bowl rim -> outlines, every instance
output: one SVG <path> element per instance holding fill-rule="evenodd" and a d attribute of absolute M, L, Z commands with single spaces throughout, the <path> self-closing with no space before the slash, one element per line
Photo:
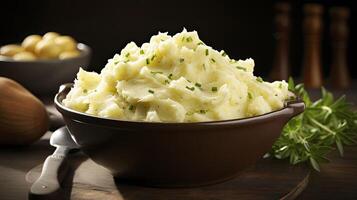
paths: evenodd
<path fill-rule="evenodd" d="M 224 125 L 228 126 L 232 125 L 256 123 L 258 121 L 263 121 L 272 120 L 278 118 L 284 117 L 288 120 L 293 117 L 303 112 L 305 108 L 305 103 L 298 97 L 294 100 L 286 101 L 283 108 L 260 115 L 244 118 L 221 120 L 212 121 L 192 122 L 158 122 L 138 121 L 134 121 L 111 118 L 105 118 L 92 115 L 74 110 L 70 108 L 65 107 L 61 102 L 68 93 L 73 85 L 73 83 L 62 84 L 59 91 L 54 98 L 55 108 L 62 114 L 64 118 L 68 118 L 79 122 L 89 124 L 94 123 L 97 125 L 125 128 L 126 125 L 129 128 L 140 125 L 148 128 L 153 127 L 164 126 L 185 128 L 190 127 L 208 127 L 220 125 L 220 126 Z"/>
<path fill-rule="evenodd" d="M 83 43 L 77 43 L 77 50 L 81 51 L 80 52 L 80 54 L 78 56 L 70 58 L 64 59 L 41 59 L 25 61 L 17 60 L 12 59 L 12 58 L 0 55 L 0 63 L 3 62 L 10 63 L 14 63 L 18 64 L 22 63 L 41 64 L 46 64 L 59 63 L 66 62 L 70 61 L 84 58 L 90 55 L 92 50 L 91 49 L 89 46 Z"/>

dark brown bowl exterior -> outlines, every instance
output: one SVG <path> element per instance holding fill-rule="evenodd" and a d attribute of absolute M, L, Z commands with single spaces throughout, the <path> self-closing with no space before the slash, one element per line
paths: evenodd
<path fill-rule="evenodd" d="M 58 88 L 61 84 L 73 81 L 80 67 L 86 69 L 90 61 L 91 53 L 91 48 L 84 44 L 79 43 L 77 47 L 81 54 L 77 57 L 66 59 L 61 60 L 57 59 L 49 60 L 21 61 L 17 61 L 4 57 L 0 57 L 0 76 L 10 78 L 18 82 L 29 90 L 33 93 L 37 95 L 42 96 L 54 95 L 58 90 Z"/>
<path fill-rule="evenodd" d="M 283 109 L 259 116 L 245 119 L 192 123 L 159 123 L 124 121 L 101 118 L 84 114 L 64 107 L 61 102 L 70 90 L 71 83 L 63 86 L 55 98 L 56 107 L 63 116 L 72 135 L 81 148 L 92 160 L 110 170 L 118 180 L 124 180 L 139 184 L 169 187 L 184 187 L 204 185 L 219 182 L 233 177 L 247 167 L 253 164 L 265 154 L 279 136 L 283 127 L 290 118 L 304 111 L 304 103 L 300 101 L 288 103 Z"/>

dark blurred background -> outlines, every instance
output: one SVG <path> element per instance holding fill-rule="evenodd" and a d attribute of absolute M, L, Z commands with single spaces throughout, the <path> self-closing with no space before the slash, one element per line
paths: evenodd
<path fill-rule="evenodd" d="M 90 69 L 99 71 L 114 54 L 119 52 L 129 41 L 135 41 L 138 45 L 149 40 L 150 36 L 159 32 L 168 32 L 172 34 L 182 31 L 183 27 L 189 30 L 197 30 L 202 40 L 207 44 L 217 49 L 224 49 L 232 58 L 241 59 L 252 57 L 256 63 L 256 75 L 268 76 L 273 63 L 275 41 L 274 36 L 274 5 L 277 1 L 248 0 L 230 1 L 179 1 L 157 0 L 147 1 L 143 0 L 117 1 L 99 1 L 77 0 L 75 1 L 2 1 L 1 6 L 2 23 L 0 34 L 0 45 L 19 42 L 30 34 L 43 34 L 48 31 L 52 31 L 70 35 L 79 41 L 87 44 L 93 48 L 93 55 Z M 302 24 L 303 15 L 302 8 L 303 4 L 310 2 L 322 3 L 325 9 L 324 20 L 324 30 L 322 46 L 322 57 L 325 76 L 328 76 L 330 61 L 329 26 L 329 18 L 328 10 L 331 6 L 340 5 L 351 7 L 349 47 L 348 52 L 348 64 L 352 77 L 357 78 L 356 62 L 353 58 L 356 48 L 355 27 L 352 26 L 356 20 L 355 12 L 356 8 L 352 6 L 352 1 L 328 0 L 324 1 L 292 1 L 292 19 L 290 65 L 294 77 L 301 76 L 302 54 Z"/>

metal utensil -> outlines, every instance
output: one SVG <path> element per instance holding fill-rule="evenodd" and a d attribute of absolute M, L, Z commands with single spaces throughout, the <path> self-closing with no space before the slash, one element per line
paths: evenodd
<path fill-rule="evenodd" d="M 42 196 L 46 196 L 52 194 L 58 193 L 61 189 L 60 185 L 61 179 L 64 177 L 59 176 L 60 172 L 63 176 L 68 170 L 67 155 L 70 150 L 79 148 L 75 141 L 72 139 L 67 127 L 61 127 L 55 131 L 52 135 L 50 139 L 50 144 L 57 148 L 52 155 L 48 156 L 43 165 L 42 171 L 40 176 L 33 184 L 31 188 L 29 193 L 30 197 Z"/>

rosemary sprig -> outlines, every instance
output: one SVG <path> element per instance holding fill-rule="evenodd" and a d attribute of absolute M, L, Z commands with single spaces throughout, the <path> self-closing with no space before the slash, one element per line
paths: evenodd
<path fill-rule="evenodd" d="M 290 120 L 284 128 L 281 135 L 273 146 L 271 151 L 269 154 L 279 159 L 289 159 L 291 164 L 295 164 L 305 162 L 309 162 L 314 169 L 318 171 L 320 170 L 320 163 L 328 161 L 326 155 L 332 150 L 337 148 L 342 157 L 344 153 L 344 146 L 347 145 L 357 144 L 357 112 L 352 110 L 352 106 L 346 100 L 344 96 L 340 97 L 336 101 L 330 91 L 329 93 L 326 89 L 322 88 L 322 98 L 316 101 L 312 101 L 302 84 L 295 85 L 291 78 L 289 81 L 289 89 L 302 98 L 306 104 L 306 108 L 304 112 Z"/>

